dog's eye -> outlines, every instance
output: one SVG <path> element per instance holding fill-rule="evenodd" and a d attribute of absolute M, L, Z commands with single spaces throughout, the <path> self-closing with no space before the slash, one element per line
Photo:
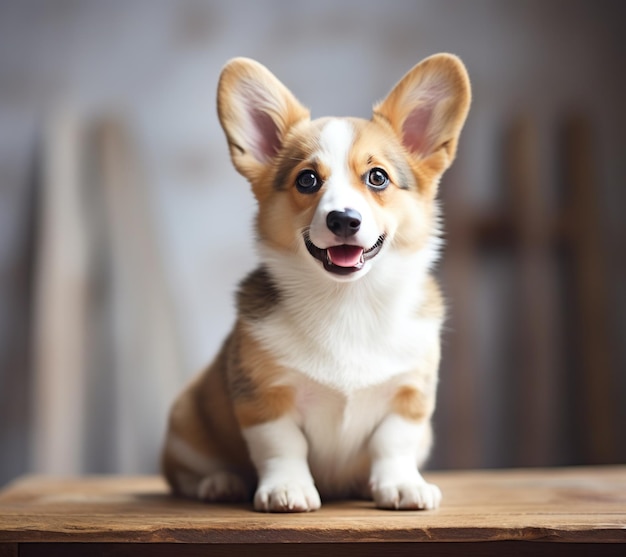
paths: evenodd
<path fill-rule="evenodd" d="M 315 172 L 311 170 L 302 170 L 298 175 L 296 179 L 296 187 L 299 192 L 308 194 L 317 192 L 320 188 L 322 184 L 321 180 L 319 178 Z"/>
<path fill-rule="evenodd" d="M 387 174 L 383 169 L 379 168 L 373 168 L 368 173 L 366 182 L 368 186 L 374 189 L 379 190 L 385 189 L 389 184 L 389 178 Z"/>

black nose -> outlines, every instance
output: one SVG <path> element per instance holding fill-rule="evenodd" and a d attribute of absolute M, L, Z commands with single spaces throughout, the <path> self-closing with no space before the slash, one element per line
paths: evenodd
<path fill-rule="evenodd" d="M 359 212 L 353 209 L 348 208 L 343 211 L 331 211 L 327 216 L 326 221 L 328 229 L 338 237 L 347 238 L 357 233 L 363 220 Z"/>

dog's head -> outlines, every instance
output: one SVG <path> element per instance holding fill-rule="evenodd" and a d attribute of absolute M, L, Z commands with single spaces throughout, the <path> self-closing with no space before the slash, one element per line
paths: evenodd
<path fill-rule="evenodd" d="M 371 120 L 351 118 L 324 118 L 312 121 L 308 111 L 265 67 L 252 60 L 240 58 L 230 61 L 223 70 L 218 88 L 218 113 L 228 140 L 232 160 L 237 170 L 249 180 L 259 205 L 257 228 L 260 242 L 270 249 L 300 257 L 324 271 L 325 275 L 340 280 L 350 280 L 362 277 L 389 252 L 409 255 L 424 249 L 437 230 L 436 192 L 439 179 L 454 159 L 458 140 L 470 104 L 470 85 L 465 68 L 457 57 L 440 53 L 424 60 L 405 75 L 384 100 L 375 106 Z"/>

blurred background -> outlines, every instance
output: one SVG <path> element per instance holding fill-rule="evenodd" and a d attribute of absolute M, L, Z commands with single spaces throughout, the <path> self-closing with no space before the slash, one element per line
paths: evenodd
<path fill-rule="evenodd" d="M 251 225 L 254 203 L 246 183 L 232 168 L 215 110 L 215 90 L 220 69 L 231 56 L 252 56 L 268 66 L 317 115 L 369 116 L 371 108 L 407 70 L 424 57 L 444 50 L 462 57 L 473 81 L 474 100 L 455 164 L 442 181 L 446 246 L 438 271 L 451 309 L 445 333 L 432 468 L 457 468 L 614 463 L 626 461 L 626 133 L 626 3 L 619 0 L 532 0 L 312 1 L 2 0 L 0 4 L 0 485 L 22 473 L 155 473 L 168 406 L 186 381 L 210 360 L 234 320 L 233 295 L 236 284 L 255 264 Z"/>

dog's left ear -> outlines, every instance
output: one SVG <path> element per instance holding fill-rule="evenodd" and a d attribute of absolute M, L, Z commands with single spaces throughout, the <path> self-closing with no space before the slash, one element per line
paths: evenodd
<path fill-rule="evenodd" d="M 266 68 L 254 60 L 243 58 L 237 58 L 230 61 L 222 70 L 218 88 L 218 116 L 226 134 L 233 163 L 239 172 L 248 178 L 254 187 L 257 181 L 263 174 L 266 167 L 279 152 L 286 134 L 294 124 L 309 117 L 309 111 L 301 105 L 289 90 Z"/>
<path fill-rule="evenodd" d="M 471 98 L 470 84 L 466 69 L 460 59 L 450 54 L 437 54 L 424 60 L 413 68 L 402 78 L 385 99 L 374 107 L 374 118 L 381 117 L 388 121 L 413 159 L 425 165 L 436 175 L 443 173 L 453 161 L 460 133 L 468 112 Z"/>

